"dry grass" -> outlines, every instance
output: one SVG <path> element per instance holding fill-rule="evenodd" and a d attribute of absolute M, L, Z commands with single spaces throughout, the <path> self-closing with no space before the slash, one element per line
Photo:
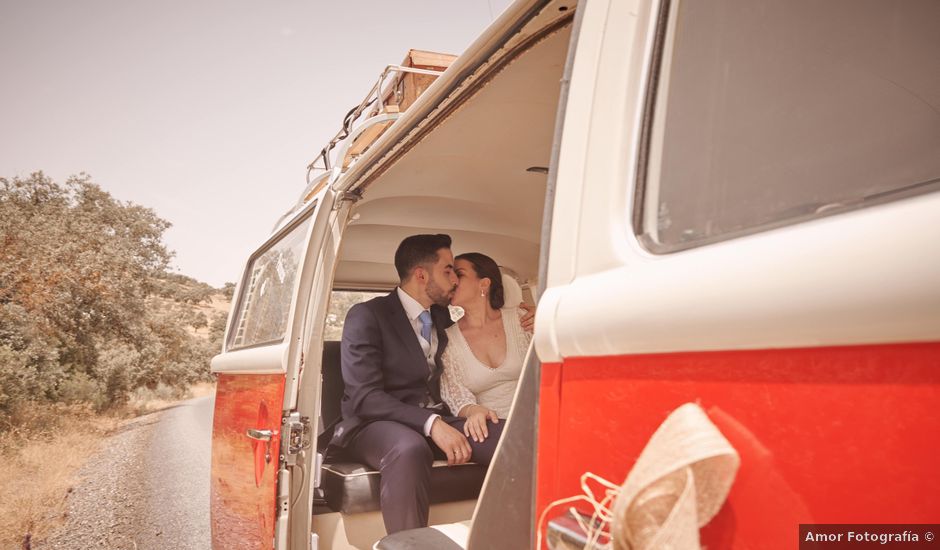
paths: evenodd
<path fill-rule="evenodd" d="M 180 401 L 210 395 L 215 392 L 215 383 L 209 382 L 204 382 L 193 385 L 182 391 L 167 387 L 161 384 L 155 390 L 149 390 L 145 388 L 140 388 L 131 395 L 127 404 L 126 409 L 131 416 L 138 416 L 164 409 Z"/>
<path fill-rule="evenodd" d="M 29 429 L 12 430 L 0 436 L 0 458 L 5 463 L 0 473 L 0 548 L 25 548 L 24 539 L 28 536 L 40 538 L 52 532 L 64 519 L 66 497 L 75 481 L 74 474 L 96 449 L 103 435 L 113 430 L 118 424 L 118 418 L 94 415 L 89 408 L 77 407 L 36 407 L 26 414 L 31 422 L 37 422 Z"/>
<path fill-rule="evenodd" d="M 103 415 L 95 414 L 89 407 L 69 406 L 41 406 L 25 407 L 17 414 L 15 427 L 0 433 L 0 459 L 3 465 L 0 469 L 0 549 L 28 548 L 23 541 L 28 536 L 35 540 L 44 539 L 55 531 L 65 520 L 67 496 L 78 481 L 76 475 L 79 469 L 99 447 L 103 439 L 134 417 L 172 405 L 176 400 L 144 395 L 139 395 L 137 401 L 124 410 Z M 195 386 L 181 397 L 186 399 L 212 394 L 215 385 L 206 383 Z"/>
<path fill-rule="evenodd" d="M 216 384 L 213 382 L 205 382 L 203 383 L 196 384 L 190 387 L 188 392 L 189 398 L 196 398 L 208 396 L 214 394 L 216 390 Z"/>

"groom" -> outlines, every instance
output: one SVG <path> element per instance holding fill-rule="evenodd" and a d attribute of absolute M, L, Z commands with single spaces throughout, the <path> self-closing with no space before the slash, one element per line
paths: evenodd
<path fill-rule="evenodd" d="M 381 471 L 381 506 L 387 533 L 428 526 L 430 473 L 435 455 L 455 466 L 470 461 L 487 465 L 493 456 L 503 425 L 488 422 L 489 437 L 479 443 L 468 439 L 463 432 L 464 419 L 453 416 L 440 397 L 441 357 L 448 340 L 444 329 L 452 324 L 447 307 L 457 285 L 450 236 L 439 234 L 410 236 L 402 241 L 395 254 L 395 266 L 400 278 L 400 286 L 387 295 L 353 306 L 346 315 L 341 344 L 341 365 L 345 388 L 342 404 L 342 420 L 335 428 L 332 444 L 346 450 L 348 456 Z"/>

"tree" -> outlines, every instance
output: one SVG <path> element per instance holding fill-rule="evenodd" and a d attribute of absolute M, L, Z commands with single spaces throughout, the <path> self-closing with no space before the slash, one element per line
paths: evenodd
<path fill-rule="evenodd" d="M 190 327 L 191 325 L 194 330 L 198 330 L 202 328 L 207 328 L 209 325 L 208 318 L 204 312 L 198 311 L 193 314 L 189 321 Z"/>
<path fill-rule="evenodd" d="M 0 179 L 0 415 L 23 400 L 56 400 L 67 396 L 84 396 L 93 388 L 98 406 L 121 401 L 134 387 L 159 381 L 177 385 L 208 376 L 207 360 L 210 354 L 203 339 L 197 340 L 183 328 L 179 316 L 166 316 L 149 300 L 169 278 L 166 269 L 172 256 L 161 240 L 169 224 L 148 208 L 116 200 L 84 174 L 70 178 L 61 186 L 39 171 L 26 178 Z M 183 293 L 189 302 L 203 301 L 212 287 L 193 281 Z"/>
<path fill-rule="evenodd" d="M 220 291 L 226 299 L 230 301 L 233 299 L 235 290 L 235 284 L 231 282 L 226 282 L 220 290 Z"/>

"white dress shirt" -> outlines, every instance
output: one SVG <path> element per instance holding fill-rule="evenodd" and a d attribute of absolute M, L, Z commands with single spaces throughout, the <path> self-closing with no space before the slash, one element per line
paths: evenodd
<path fill-rule="evenodd" d="M 436 332 L 432 325 L 431 338 L 431 342 L 425 340 L 421 333 L 422 324 L 419 318 L 422 312 L 430 310 L 425 308 L 415 299 L 398 286 L 397 294 L 428 363 L 429 375 L 434 367 L 434 358 L 438 345 L 438 340 Z M 425 423 L 424 428 L 424 436 L 430 436 L 431 427 L 436 419 L 441 416 L 437 414 L 432 414 Z"/>

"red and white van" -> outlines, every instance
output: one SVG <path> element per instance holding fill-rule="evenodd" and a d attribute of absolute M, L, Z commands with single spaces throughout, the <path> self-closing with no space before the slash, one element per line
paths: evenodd
<path fill-rule="evenodd" d="M 740 455 L 740 469 L 720 513 L 700 531 L 707 548 L 793 548 L 802 523 L 931 523 L 940 518 L 940 412 L 940 32 L 940 3 L 774 0 L 518 0 L 405 110 L 387 109 L 388 87 L 380 80 L 369 101 L 323 153 L 300 199 L 246 263 L 222 352 L 211 365 L 219 380 L 214 420 L 211 495 L 213 549 L 370 549 L 384 534 L 378 504 L 376 473 L 359 464 L 323 462 L 315 437 L 337 413 L 342 393 L 337 348 L 343 313 L 350 304 L 396 286 L 392 252 L 403 237 L 416 233 L 449 233 L 456 252 L 479 251 L 491 255 L 519 281 L 528 300 L 538 304 L 534 342 L 499 451 L 487 476 L 478 466 L 436 468 L 431 523 L 471 522 L 460 547 L 515 550 L 535 547 L 537 518 L 550 502 L 580 493 L 579 478 L 588 471 L 620 484 L 665 416 L 684 403 L 697 403 Z M 355 140 L 378 127 L 385 131 L 370 146 L 355 148 Z"/>

